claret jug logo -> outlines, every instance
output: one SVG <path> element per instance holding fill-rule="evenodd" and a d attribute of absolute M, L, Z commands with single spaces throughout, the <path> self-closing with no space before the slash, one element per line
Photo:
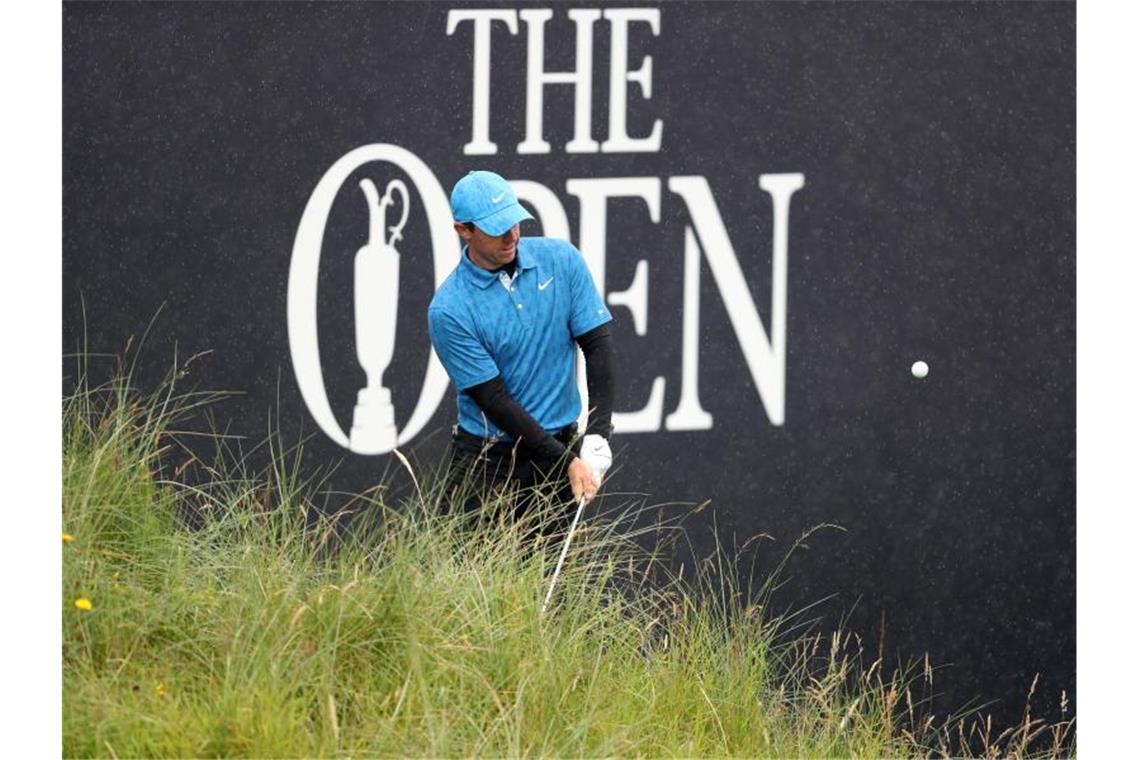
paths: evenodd
<path fill-rule="evenodd" d="M 295 237 L 289 275 L 287 313 L 290 350 L 298 385 L 308 409 L 324 433 L 339 445 L 361 455 L 385 454 L 412 440 L 433 419 L 450 383 L 435 353 L 431 352 L 411 417 L 398 428 L 392 397 L 409 398 L 418 390 L 384 378 L 396 349 L 397 319 L 427 319 L 425 314 L 399 313 L 401 250 L 406 242 L 420 250 L 430 247 L 436 289 L 457 265 L 460 252 L 446 192 L 436 175 L 417 155 L 397 145 L 377 143 L 354 148 L 335 162 L 318 182 L 305 207 Z M 641 200 L 652 223 L 660 224 L 663 186 L 684 205 L 690 223 L 685 226 L 682 259 L 682 311 L 680 388 L 676 408 L 665 414 L 666 377 L 654 377 L 640 410 L 614 412 L 614 431 L 624 433 L 712 429 L 714 417 L 702 407 L 699 392 L 701 258 L 705 259 L 770 424 L 784 425 L 788 228 L 792 195 L 805 185 L 802 173 L 758 174 L 758 187 L 770 198 L 772 217 L 770 331 L 766 331 L 705 176 L 574 177 L 566 180 L 565 191 L 579 201 L 580 225 L 577 243 L 600 291 L 613 309 L 626 308 L 637 336 L 648 335 L 648 259 L 638 259 L 630 285 L 621 291 L 606 288 L 606 229 L 608 202 L 621 197 Z M 576 67 L 570 72 L 545 70 L 545 24 L 555 15 L 551 9 L 460 9 L 447 12 L 446 36 L 453 37 L 470 22 L 473 65 L 471 139 L 461 149 L 466 156 L 496 155 L 500 148 L 491 138 L 491 112 L 491 47 L 497 33 L 518 36 L 520 18 L 526 25 L 526 109 L 524 139 L 515 146 L 518 154 L 550 154 L 543 128 L 543 93 L 549 85 L 574 88 L 574 137 L 565 144 L 565 153 L 658 153 L 666 130 L 662 119 L 655 119 L 648 135 L 629 135 L 630 83 L 637 85 L 645 102 L 652 97 L 653 59 L 646 54 L 637 70 L 628 69 L 631 35 L 661 35 L 659 8 L 568 9 L 566 15 L 576 30 Z M 356 359 L 366 378 L 358 393 L 347 433 L 332 411 L 321 366 L 317 329 L 318 282 L 325 232 L 333 202 L 351 175 L 365 166 L 371 178 L 359 180 L 360 212 L 368 218 L 368 235 L 358 250 L 327 253 L 353 259 L 353 318 Z M 520 200 L 530 205 L 544 236 L 572 239 L 566 209 L 555 190 L 532 180 L 512 179 L 511 184 Z M 600 142 L 592 136 L 593 26 L 601 21 L 610 25 L 608 136 Z M 404 241 L 403 231 L 413 204 L 420 204 L 427 220 L 430 240 Z M 579 386 L 584 390 L 584 363 L 579 359 Z M 411 179 L 411 189 L 397 175 Z"/>
<path fill-rule="evenodd" d="M 412 153 L 395 145 L 376 144 L 359 147 L 339 159 L 320 179 L 306 206 L 295 238 L 289 276 L 287 311 L 289 342 L 296 378 L 306 405 L 323 432 L 340 445 L 356 453 L 370 455 L 386 453 L 417 435 L 431 418 L 447 390 L 448 376 L 432 352 L 413 414 L 402 430 L 397 431 L 392 402 L 392 389 L 384 386 L 383 375 L 394 355 L 399 296 L 400 244 L 410 208 L 416 197 L 422 203 L 429 222 L 435 286 L 439 287 L 458 259 L 459 246 L 450 225 L 450 204 L 430 168 Z M 367 206 L 369 232 L 367 241 L 355 254 L 353 295 L 356 355 L 367 379 L 357 395 L 351 431 L 346 433 L 334 415 L 328 399 L 320 359 L 317 329 L 317 284 L 325 229 L 334 199 L 343 184 L 356 169 L 377 162 L 395 165 L 414 181 L 414 196 L 400 179 L 390 180 L 382 197 L 371 179 L 360 180 L 360 188 Z M 394 224 L 390 212 L 398 214 Z"/>

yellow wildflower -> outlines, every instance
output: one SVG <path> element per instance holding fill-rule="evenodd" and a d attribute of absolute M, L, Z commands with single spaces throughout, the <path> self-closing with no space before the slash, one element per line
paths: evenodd
<path fill-rule="evenodd" d="M 164 697 L 166 692 L 165 686 L 163 682 L 158 682 L 155 687 L 156 694 L 160 697 Z"/>
<path fill-rule="evenodd" d="M 62 535 L 62 541 L 65 543 L 71 543 L 74 539 L 74 535 L 64 532 Z"/>
<path fill-rule="evenodd" d="M 92 602 L 87 598 L 77 598 L 74 603 L 76 607 L 80 610 L 85 611 L 90 611 L 93 607 Z"/>

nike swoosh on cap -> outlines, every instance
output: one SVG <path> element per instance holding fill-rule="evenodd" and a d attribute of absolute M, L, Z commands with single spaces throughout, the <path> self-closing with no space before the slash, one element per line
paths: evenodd
<path fill-rule="evenodd" d="M 506 194 L 506 190 L 497 196 L 491 198 L 492 203 L 497 204 L 502 201 Z"/>

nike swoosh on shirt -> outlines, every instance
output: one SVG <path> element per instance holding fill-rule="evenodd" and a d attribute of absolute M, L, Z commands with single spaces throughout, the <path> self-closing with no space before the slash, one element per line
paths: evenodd
<path fill-rule="evenodd" d="M 493 204 L 498 204 L 505 196 L 506 190 L 499 195 L 491 198 Z"/>
<path fill-rule="evenodd" d="M 554 277 L 553 276 L 544 282 L 543 282 L 538 285 L 538 289 L 541 291 L 543 290 L 553 281 Z"/>

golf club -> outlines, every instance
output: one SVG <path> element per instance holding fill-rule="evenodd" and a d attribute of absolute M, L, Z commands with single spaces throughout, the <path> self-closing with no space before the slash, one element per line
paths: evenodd
<path fill-rule="evenodd" d="M 578 523 L 587 501 L 584 495 L 579 501 L 576 513 L 568 531 L 568 533 L 563 545 L 560 556 L 553 574 L 551 582 L 541 610 L 540 614 L 544 613 L 550 601 L 561 569 L 565 561 L 575 528 Z"/>

